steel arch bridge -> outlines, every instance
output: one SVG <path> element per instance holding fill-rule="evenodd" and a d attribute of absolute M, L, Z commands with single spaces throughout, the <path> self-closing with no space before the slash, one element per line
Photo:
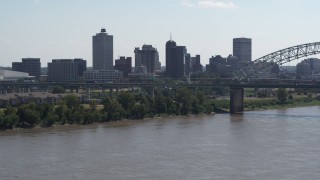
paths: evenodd
<path fill-rule="evenodd" d="M 242 80 L 250 78 L 253 78 L 259 74 L 259 73 L 264 71 L 264 70 L 273 66 L 276 64 L 280 65 L 305 57 L 313 55 L 320 54 L 320 42 L 315 42 L 313 43 L 309 43 L 295 46 L 280 50 L 272 53 L 246 64 L 243 68 L 238 71 L 234 72 L 234 78 L 238 80 Z"/>

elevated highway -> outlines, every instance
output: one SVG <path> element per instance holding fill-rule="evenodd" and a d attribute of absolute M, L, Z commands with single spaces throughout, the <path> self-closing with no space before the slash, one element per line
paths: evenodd
<path fill-rule="evenodd" d="M 91 90 L 96 89 L 101 89 L 104 95 L 106 89 L 109 89 L 109 93 L 113 91 L 113 89 L 137 88 L 141 88 L 145 89 L 150 92 L 151 95 L 154 96 L 154 88 L 179 88 L 179 87 L 196 88 L 202 87 L 202 88 L 225 87 L 230 88 L 230 109 L 231 113 L 240 113 L 244 110 L 243 106 L 244 96 L 244 88 L 307 88 L 305 89 L 320 88 L 320 81 L 316 80 L 292 80 L 288 79 L 284 80 L 276 79 L 248 79 L 240 81 L 239 80 L 223 79 L 205 79 L 199 80 L 199 79 L 190 84 L 184 83 L 34 83 L 4 82 L 0 82 L 0 91 L 3 95 L 9 92 L 30 92 L 34 89 L 41 89 L 47 91 L 51 88 L 57 86 L 61 86 L 68 89 L 72 92 L 74 91 L 79 92 L 79 89 L 82 89 L 86 91 L 88 99 L 90 99 Z"/>

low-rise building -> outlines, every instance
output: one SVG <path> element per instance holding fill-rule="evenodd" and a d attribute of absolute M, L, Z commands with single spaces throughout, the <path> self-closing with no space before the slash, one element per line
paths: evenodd
<path fill-rule="evenodd" d="M 64 96 L 69 95 L 71 94 L 55 94 L 43 92 L 37 92 L 35 93 L 14 93 L 4 94 L 0 94 L 0 108 L 5 108 L 9 106 L 17 106 L 23 104 L 27 104 L 33 102 L 37 104 L 56 104 L 62 100 Z M 78 94 L 72 94 L 79 98 L 80 102 L 82 102 L 84 101 L 84 97 L 82 95 Z"/>
<path fill-rule="evenodd" d="M 16 71 L 4 70 L 0 70 L 0 81 L 14 81 L 21 80 L 25 79 L 30 78 L 28 73 L 20 72 Z"/>

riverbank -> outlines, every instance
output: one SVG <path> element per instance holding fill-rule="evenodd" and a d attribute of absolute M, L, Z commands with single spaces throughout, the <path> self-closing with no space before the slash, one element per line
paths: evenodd
<path fill-rule="evenodd" d="M 74 125 L 78 126 L 119 121 L 127 121 L 146 120 L 156 118 L 168 118 L 194 116 L 203 114 L 222 113 L 229 113 L 230 105 L 229 100 L 226 99 L 218 100 L 207 99 L 205 103 L 199 103 L 197 99 L 186 103 L 184 98 L 182 103 L 173 102 L 175 104 L 169 103 L 165 104 L 161 103 L 154 103 L 152 99 L 143 101 L 150 104 L 148 106 L 142 103 L 142 101 L 128 104 L 128 100 L 124 101 L 120 104 L 121 101 L 111 100 L 106 101 L 103 106 L 92 103 L 88 105 L 81 105 L 74 97 L 66 97 L 64 104 L 58 106 L 48 105 L 37 105 L 33 103 L 13 108 L 14 107 L 9 107 L 5 110 L 0 112 L 0 126 L 2 130 L 9 129 L 21 129 L 44 128 L 60 126 L 67 126 Z M 282 104 L 275 98 L 252 98 L 244 100 L 244 107 L 245 111 L 279 109 L 314 106 L 320 106 L 319 96 L 315 97 L 309 96 L 303 96 L 286 99 Z M 167 108 L 171 106 L 171 110 Z"/>
<path fill-rule="evenodd" d="M 49 127 L 37 126 L 32 127 L 28 128 L 23 128 L 1 129 L 0 132 L 0 136 L 3 135 L 7 135 L 19 133 L 25 133 L 42 132 L 46 132 L 50 130 L 56 131 L 56 130 L 64 132 L 68 131 L 72 131 L 84 129 L 95 129 L 102 126 L 109 127 L 118 127 L 136 125 L 142 124 L 154 120 L 159 120 L 164 122 L 169 121 L 171 121 L 177 119 L 188 119 L 206 117 L 210 116 L 214 116 L 216 113 L 207 114 L 201 113 L 203 114 L 196 114 L 198 115 L 193 114 L 183 115 L 164 115 L 151 117 L 147 117 L 143 119 L 133 120 L 135 119 L 124 119 L 115 121 L 101 122 L 95 122 L 91 124 L 62 124 L 56 123 Z"/>
<path fill-rule="evenodd" d="M 282 109 L 292 108 L 303 107 L 320 106 L 320 101 L 315 98 L 309 97 L 298 97 L 300 98 L 290 99 L 286 101 L 286 102 L 282 104 L 277 101 L 278 100 L 274 98 L 272 99 L 263 99 L 245 100 L 244 105 L 245 111 L 263 110 Z"/>

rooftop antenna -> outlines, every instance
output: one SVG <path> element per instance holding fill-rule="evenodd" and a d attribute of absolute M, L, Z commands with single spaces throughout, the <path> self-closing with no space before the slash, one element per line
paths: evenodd
<path fill-rule="evenodd" d="M 172 41 L 172 33 L 170 31 L 170 41 Z"/>

